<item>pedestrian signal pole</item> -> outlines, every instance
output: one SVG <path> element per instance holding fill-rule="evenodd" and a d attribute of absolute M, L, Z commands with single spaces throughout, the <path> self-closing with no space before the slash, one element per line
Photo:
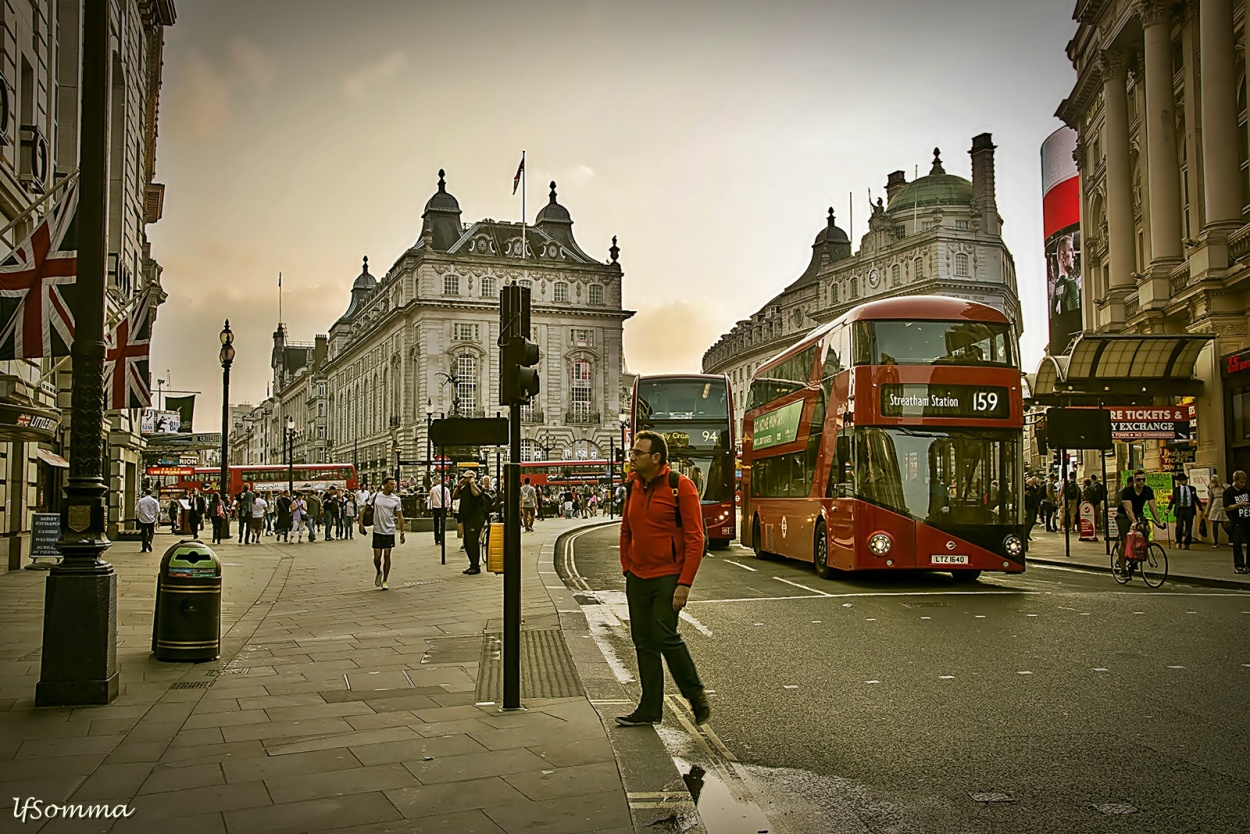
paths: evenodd
<path fill-rule="evenodd" d="M 500 328 L 500 404 L 509 406 L 509 462 L 506 467 L 506 494 L 504 552 L 503 709 L 520 709 L 521 542 L 520 531 L 520 467 L 521 449 L 520 408 L 539 392 L 539 375 L 536 366 L 539 360 L 539 348 L 530 338 L 531 289 L 513 283 L 504 287 L 501 293 Z"/>

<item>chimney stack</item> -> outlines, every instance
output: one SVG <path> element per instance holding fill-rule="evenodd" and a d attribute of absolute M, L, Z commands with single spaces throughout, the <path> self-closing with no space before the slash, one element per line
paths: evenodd
<path fill-rule="evenodd" d="M 1001 235 L 1001 219 L 997 210 L 995 190 L 994 154 L 995 148 L 990 133 L 983 133 L 973 138 L 970 153 L 972 160 L 972 179 L 973 205 L 981 214 L 981 226 L 984 231 L 993 235 Z"/>
<path fill-rule="evenodd" d="M 315 336 L 313 360 L 313 372 L 319 374 L 328 357 L 328 336 L 324 334 L 319 334 Z"/>
<path fill-rule="evenodd" d="M 904 187 L 907 183 L 904 170 L 897 170 L 889 174 L 886 186 L 886 200 L 887 204 L 892 200 L 896 193 Z"/>

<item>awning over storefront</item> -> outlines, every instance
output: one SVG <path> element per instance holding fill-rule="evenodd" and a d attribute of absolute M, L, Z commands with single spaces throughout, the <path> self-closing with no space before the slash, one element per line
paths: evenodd
<path fill-rule="evenodd" d="M 39 459 L 52 466 L 62 468 L 69 468 L 69 463 L 65 458 L 41 447 L 37 447 L 36 452 Z"/>
<path fill-rule="evenodd" d="M 60 422 L 60 412 L 17 403 L 0 402 L 0 441 L 52 441 Z"/>
<path fill-rule="evenodd" d="M 1202 334 L 1120 335 L 1086 334 L 1079 337 L 1068 354 L 1044 357 L 1032 382 L 1031 391 L 1033 403 L 1052 405 L 1094 403 L 1129 405 L 1153 403 L 1158 396 L 1170 397 L 1199 394 L 1203 383 L 1193 377 L 1194 366 L 1200 352 L 1214 336 Z"/>

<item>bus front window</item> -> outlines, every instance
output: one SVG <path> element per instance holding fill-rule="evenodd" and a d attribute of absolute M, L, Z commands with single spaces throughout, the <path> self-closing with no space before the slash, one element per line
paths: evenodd
<path fill-rule="evenodd" d="M 723 453 L 711 454 L 688 454 L 679 452 L 675 454 L 670 453 L 669 464 L 673 471 L 687 476 L 695 484 L 702 502 L 720 502 L 733 500 L 732 481 L 727 475 L 726 467 L 732 465 L 728 456 Z"/>
<path fill-rule="evenodd" d="M 856 348 L 857 363 L 914 365 L 945 364 L 1008 367 L 1019 367 L 1014 334 L 1010 324 L 985 322 L 919 321 L 857 321 Z"/>

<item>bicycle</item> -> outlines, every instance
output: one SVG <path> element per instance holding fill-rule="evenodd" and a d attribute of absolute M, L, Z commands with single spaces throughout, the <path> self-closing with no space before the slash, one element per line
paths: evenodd
<path fill-rule="evenodd" d="M 1150 539 L 1150 524 L 1143 517 L 1133 527 L 1145 536 L 1147 543 L 1135 557 L 1125 557 L 1123 553 L 1124 537 L 1118 539 L 1111 552 L 1111 570 L 1114 578 L 1119 583 L 1126 586 L 1139 566 L 1143 582 L 1149 587 L 1158 588 L 1165 582 L 1168 572 L 1168 559 L 1166 550 L 1158 543 Z M 1156 526 L 1163 530 L 1163 525 L 1156 523 Z"/>

